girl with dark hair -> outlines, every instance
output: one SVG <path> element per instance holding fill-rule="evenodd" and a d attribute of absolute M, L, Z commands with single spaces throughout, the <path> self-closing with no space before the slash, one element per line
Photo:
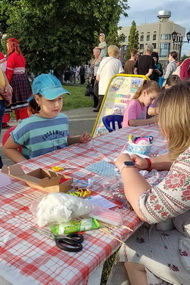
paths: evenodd
<path fill-rule="evenodd" d="M 163 69 L 161 63 L 157 62 L 159 61 L 159 57 L 157 52 L 153 52 L 151 55 L 153 58 L 155 62 L 155 66 L 152 74 L 151 79 L 152 80 L 156 81 L 159 85 L 162 86 L 162 84 L 160 85 L 159 82 L 160 78 L 162 78 L 163 73 Z"/>

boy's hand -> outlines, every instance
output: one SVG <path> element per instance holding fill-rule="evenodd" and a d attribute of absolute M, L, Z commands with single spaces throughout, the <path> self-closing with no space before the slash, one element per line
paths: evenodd
<path fill-rule="evenodd" d="M 89 133 L 85 133 L 81 135 L 79 139 L 81 143 L 86 143 L 90 141 L 91 141 L 91 135 Z"/>

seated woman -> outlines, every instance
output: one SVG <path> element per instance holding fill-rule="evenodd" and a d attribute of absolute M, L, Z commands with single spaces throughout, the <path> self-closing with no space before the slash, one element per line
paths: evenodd
<path fill-rule="evenodd" d="M 168 142 L 168 154 L 151 158 L 147 160 L 136 155 L 120 154 L 116 161 L 116 165 L 120 171 L 124 185 L 125 194 L 127 199 L 140 219 L 148 223 L 133 234 L 120 249 L 116 259 L 116 263 L 112 269 L 108 284 L 157 285 L 166 284 L 185 285 L 189 284 L 190 276 L 190 204 L 190 120 L 189 112 L 190 106 L 190 87 L 184 82 L 162 92 L 158 99 L 159 109 L 158 121 L 162 134 Z M 168 174 L 158 186 L 151 187 L 144 177 L 140 175 L 138 169 L 144 169 L 169 170 Z M 172 227 L 172 220 L 175 228 Z M 134 165 L 130 164 L 134 161 Z"/>

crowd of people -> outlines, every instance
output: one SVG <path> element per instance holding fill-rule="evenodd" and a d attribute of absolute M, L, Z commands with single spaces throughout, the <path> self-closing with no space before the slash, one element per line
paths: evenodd
<path fill-rule="evenodd" d="M 136 285 L 177 284 L 189 285 L 190 255 L 190 182 L 189 178 L 190 168 L 190 80 L 190 58 L 184 61 L 178 70 L 178 74 L 174 74 L 177 69 L 177 53 L 174 51 L 169 54 L 169 61 L 164 76 L 157 52 L 153 51 L 153 45 L 147 45 L 144 55 L 138 57 L 136 49 L 131 49 L 131 57 L 123 67 L 119 58 L 119 48 L 113 44 L 107 47 L 105 36 L 102 32 L 99 36 L 100 44 L 93 49 L 94 58 L 91 62 L 91 83 L 94 88 L 95 97 L 94 101 L 95 107 L 94 111 L 98 112 L 112 76 L 118 73 L 142 74 L 152 80 L 144 80 L 125 110 L 122 128 L 158 123 L 161 133 L 168 145 L 168 153 L 157 157 L 143 158 L 135 154 L 120 154 L 115 162 L 123 181 L 125 196 L 137 215 L 145 224 L 131 236 L 119 250 L 108 281 L 109 285 L 129 284 Z M 5 74 L 0 74 L 0 126 L 1 126 L 6 105 L 11 107 L 15 112 L 17 120 L 22 119 L 18 126 L 14 129 L 3 147 L 4 153 L 16 163 L 62 148 L 75 143 L 88 143 L 91 139 L 90 134 L 86 133 L 74 137 L 69 135 L 68 119 L 62 112 L 63 94 L 69 94 L 55 76 L 50 74 L 41 74 L 34 79 L 31 90 L 25 70 L 26 61 L 20 50 L 18 39 L 11 38 L 7 42 L 8 56 Z M 167 170 L 168 173 L 161 183 L 156 186 L 152 187 L 140 173 L 139 170 L 154 170 Z M 1 56 L 2 64 L 5 64 L 5 59 Z M 165 79 L 161 85 L 160 78 Z"/>

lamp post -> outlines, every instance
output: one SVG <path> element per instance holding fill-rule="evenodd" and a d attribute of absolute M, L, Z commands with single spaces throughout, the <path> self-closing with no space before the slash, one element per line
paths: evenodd
<path fill-rule="evenodd" d="M 190 39 L 190 30 L 186 35 L 187 41 L 183 41 L 183 37 L 178 33 L 175 31 L 171 34 L 172 36 L 173 43 L 179 43 L 179 49 L 180 47 L 179 52 L 179 62 L 181 58 L 181 54 L 182 44 L 185 43 L 189 43 Z"/>

